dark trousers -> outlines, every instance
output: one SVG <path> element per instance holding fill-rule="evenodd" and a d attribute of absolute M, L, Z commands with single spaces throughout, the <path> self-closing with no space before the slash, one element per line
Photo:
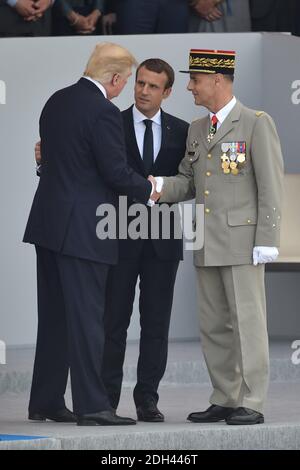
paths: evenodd
<path fill-rule="evenodd" d="M 108 265 L 58 254 L 40 247 L 36 247 L 37 257 L 38 309 L 38 330 L 34 368 L 29 408 L 30 412 L 41 412 L 58 411 L 65 406 L 64 398 L 69 368 L 70 370 L 73 405 L 73 409 L 76 414 L 81 414 L 105 410 L 110 408 L 108 400 L 101 376 L 101 366 L 104 343 L 104 330 L 103 326 L 104 304 Z"/>
<path fill-rule="evenodd" d="M 117 14 L 116 34 L 141 34 L 164 33 L 184 33 L 188 31 L 189 9 L 187 0 L 117 0 L 115 9 Z"/>
<path fill-rule="evenodd" d="M 104 382 L 112 407 L 116 409 L 120 398 L 123 375 L 123 367 L 126 345 L 127 331 L 132 313 L 135 294 L 135 289 L 138 276 L 140 277 L 140 290 L 139 305 L 141 330 L 139 355 L 137 369 L 137 383 L 134 390 L 134 399 L 136 406 L 144 402 L 149 397 L 153 397 L 157 403 L 159 397 L 157 391 L 161 379 L 165 371 L 168 351 L 168 336 L 173 297 L 174 287 L 179 261 L 162 261 L 156 257 L 151 241 L 145 241 L 144 248 L 139 258 L 133 259 L 121 259 L 118 265 L 110 268 L 108 279 L 105 314 L 105 345 L 102 374 Z"/>

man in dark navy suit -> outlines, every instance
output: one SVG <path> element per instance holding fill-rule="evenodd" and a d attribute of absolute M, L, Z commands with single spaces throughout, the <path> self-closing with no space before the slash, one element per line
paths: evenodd
<path fill-rule="evenodd" d="M 140 348 L 137 371 L 137 382 L 134 392 L 134 399 L 139 420 L 160 422 L 165 418 L 157 407 L 158 397 L 157 389 L 166 367 L 168 347 L 168 335 L 175 280 L 179 262 L 182 258 L 182 239 L 175 239 L 173 226 L 170 239 L 133 239 L 119 240 L 119 261 L 117 265 L 110 268 L 108 277 L 105 316 L 105 346 L 103 364 L 103 378 L 109 397 L 112 408 L 116 409 L 120 400 L 127 332 L 133 308 L 137 279 L 140 278 L 140 291 L 139 304 L 141 329 Z M 149 59 L 140 64 L 137 70 L 135 88 L 135 105 L 122 113 L 126 142 L 128 164 L 142 176 L 165 174 L 171 176 L 177 174 L 178 166 L 184 155 L 188 126 L 186 122 L 168 114 L 161 110 L 161 102 L 170 95 L 174 79 L 174 71 L 165 61 L 158 59 Z M 152 161 L 150 165 L 144 158 L 148 158 L 149 126 L 150 125 Z"/>
<path fill-rule="evenodd" d="M 34 370 L 29 408 L 29 420 L 77 421 L 78 425 L 110 425 L 135 424 L 134 419 L 118 417 L 111 408 L 103 383 L 100 366 L 103 354 L 104 338 L 103 320 L 106 283 L 109 266 L 115 264 L 118 258 L 118 241 L 113 239 L 101 240 L 96 236 L 96 226 L 99 219 L 96 215 L 97 207 L 104 202 L 116 206 L 118 193 L 126 194 L 132 199 L 147 203 L 154 185 L 144 177 L 134 172 L 126 163 L 126 153 L 121 113 L 109 100 L 119 95 L 125 85 L 135 60 L 128 50 L 113 44 L 98 44 L 90 58 L 83 77 L 75 84 L 57 92 L 46 103 L 40 118 L 41 149 L 43 157 L 43 169 L 31 210 L 23 241 L 35 244 L 37 255 L 38 307 L 38 332 Z M 64 395 L 70 366 L 73 407 L 76 418 L 65 406 Z"/>

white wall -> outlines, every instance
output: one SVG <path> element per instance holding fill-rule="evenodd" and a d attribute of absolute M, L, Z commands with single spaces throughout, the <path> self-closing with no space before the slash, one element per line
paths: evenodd
<path fill-rule="evenodd" d="M 38 121 L 40 112 L 47 98 L 57 89 L 69 85 L 79 78 L 95 43 L 106 38 L 84 37 L 62 38 L 0 39 L 0 80 L 6 84 L 6 100 L 0 97 L 1 168 L 0 193 L 1 216 L 0 247 L 1 258 L 0 273 L 1 299 L 0 322 L 0 338 L 8 344 L 34 344 L 36 332 L 36 300 L 35 255 L 33 247 L 20 243 L 37 183 L 34 167 L 33 147 L 38 138 Z M 200 34 L 114 37 L 113 41 L 128 47 L 140 61 L 150 57 L 160 57 L 168 61 L 176 71 L 187 68 L 189 48 L 213 48 L 237 51 L 237 63 L 235 93 L 244 104 L 258 109 L 262 107 L 263 75 L 262 39 L 261 34 Z M 192 265 L 191 253 L 187 253 L 179 270 L 175 293 L 171 327 L 171 338 L 186 338 L 197 337 L 198 328 L 194 272 Z M 204 110 L 194 106 L 192 97 L 186 90 L 188 75 L 177 73 L 173 94 L 165 103 L 164 110 L 189 121 L 204 114 Z M 133 77 L 123 95 L 115 102 L 122 110 L 132 103 Z M 129 339 L 138 338 L 139 332 L 137 309 L 135 305 L 134 320 L 130 328 Z M 275 73 L 277 64 L 270 64 L 269 74 Z"/>

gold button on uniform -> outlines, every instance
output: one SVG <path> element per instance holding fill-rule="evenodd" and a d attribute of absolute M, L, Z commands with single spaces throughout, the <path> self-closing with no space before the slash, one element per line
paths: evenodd
<path fill-rule="evenodd" d="M 208 208 L 206 208 L 205 211 L 206 214 L 209 214 L 210 213 L 210 209 Z"/>
<path fill-rule="evenodd" d="M 204 193 L 207 197 L 210 193 L 210 191 L 209 190 L 205 190 Z"/>
<path fill-rule="evenodd" d="M 251 223 L 251 219 L 247 219 L 247 223 L 250 224 Z"/>
<path fill-rule="evenodd" d="M 213 158 L 212 157 L 212 154 L 208 154 L 207 157 L 209 159 Z"/>
<path fill-rule="evenodd" d="M 211 176 L 211 172 L 209 171 L 207 171 L 206 173 L 206 177 L 207 175 L 208 177 Z"/>

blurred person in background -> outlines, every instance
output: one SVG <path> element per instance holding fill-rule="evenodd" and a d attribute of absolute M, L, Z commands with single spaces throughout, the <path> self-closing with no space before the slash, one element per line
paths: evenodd
<path fill-rule="evenodd" d="M 250 5 L 252 28 L 253 31 L 288 32 L 292 32 L 294 28 L 294 13 L 297 3 L 299 6 L 299 0 L 263 0 L 265 1 L 257 0 L 250 0 Z"/>
<path fill-rule="evenodd" d="M 238 32 L 251 31 L 251 26 L 249 4 L 249 0 L 191 0 L 191 14 L 189 28 L 189 32 Z"/>
<path fill-rule="evenodd" d="M 117 16 L 116 34 L 142 34 L 165 33 L 183 33 L 188 31 L 189 11 L 189 0 L 113 0 L 115 12 Z"/>
<path fill-rule="evenodd" d="M 75 35 L 101 34 L 101 23 L 102 15 L 104 10 L 105 0 L 56 0 L 53 9 L 53 35 L 63 36 L 66 35 Z"/>
<path fill-rule="evenodd" d="M 0 37 L 37 36 L 47 36 L 51 34 L 51 8 L 53 4 L 53 0 L 2 0 L 0 3 Z"/>

